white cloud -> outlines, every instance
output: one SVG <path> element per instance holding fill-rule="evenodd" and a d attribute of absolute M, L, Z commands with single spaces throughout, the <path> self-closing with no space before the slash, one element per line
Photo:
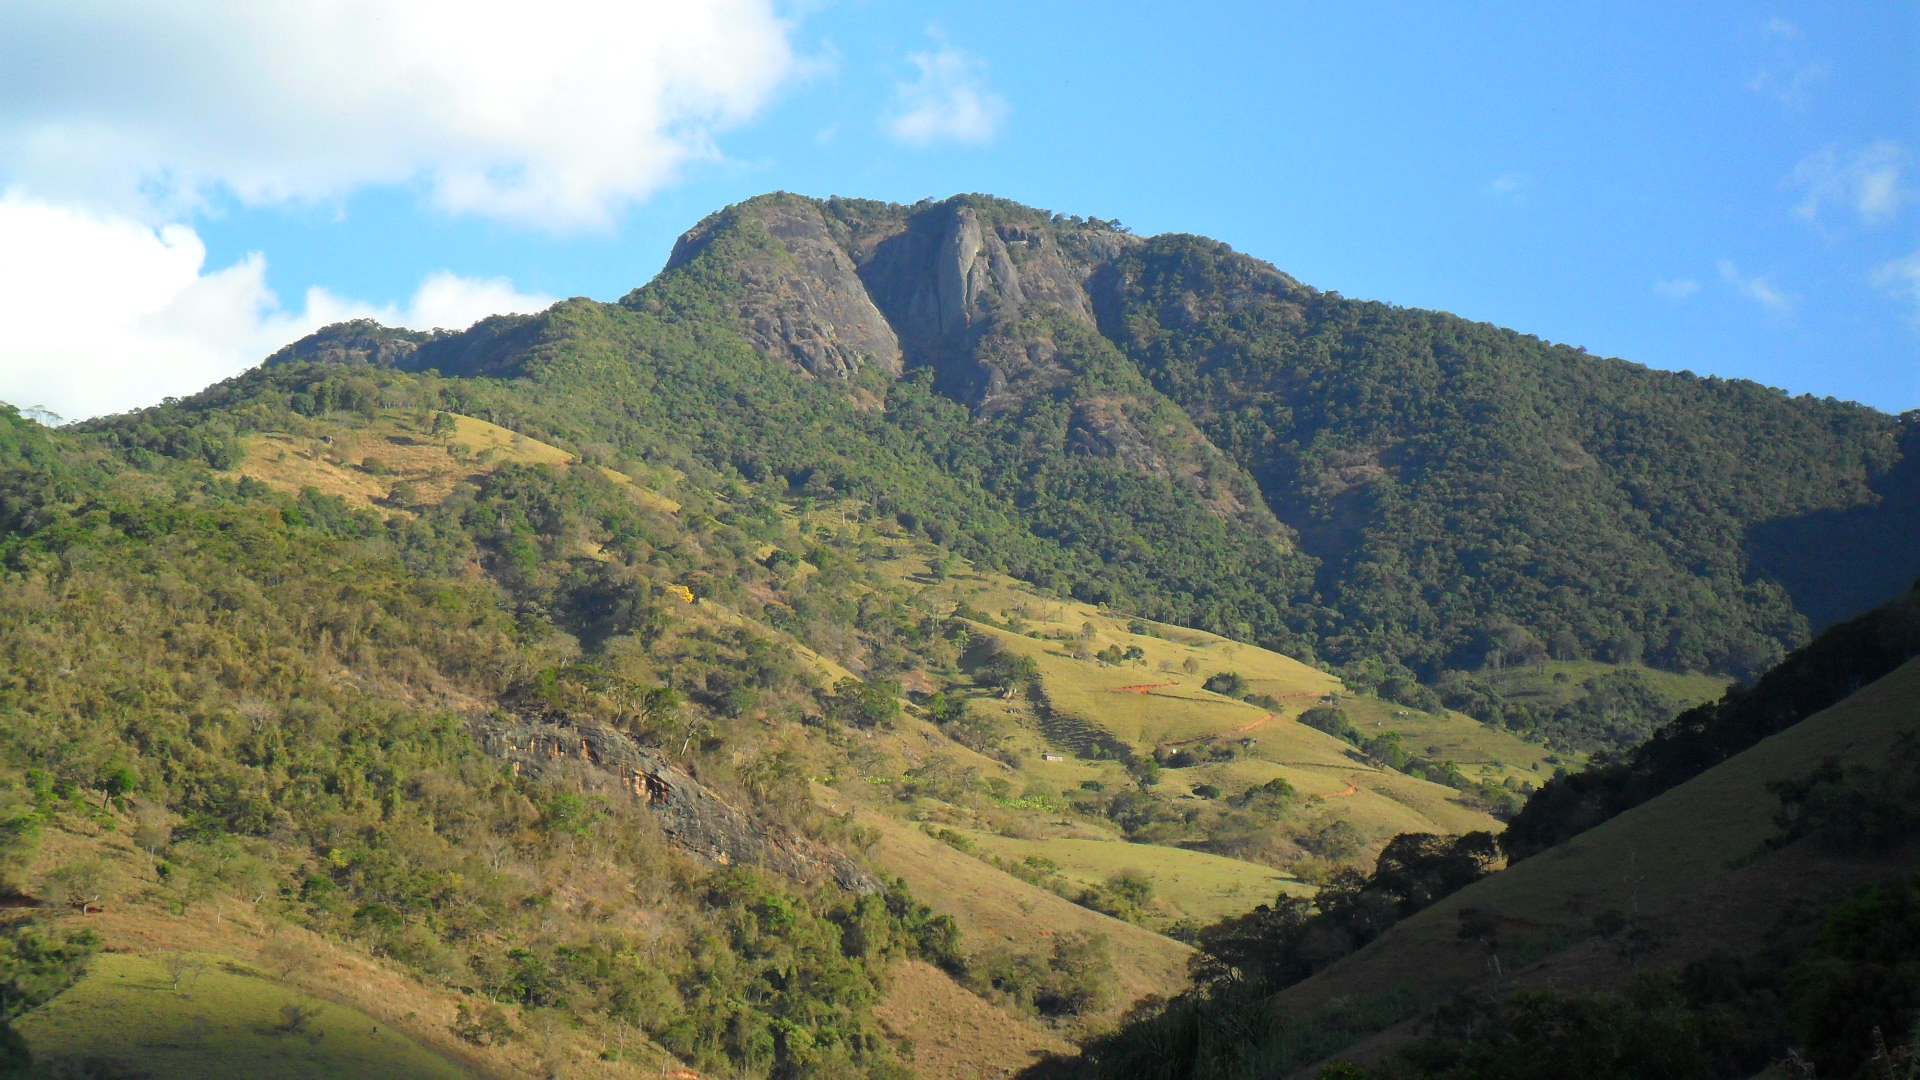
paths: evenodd
<path fill-rule="evenodd" d="M 1533 181 L 1532 175 L 1523 173 L 1507 173 L 1497 177 L 1486 185 L 1486 192 L 1493 196 L 1522 202 Z"/>
<path fill-rule="evenodd" d="M 1010 112 L 1006 100 L 988 88 L 985 63 L 958 49 L 944 45 L 935 51 L 909 54 L 908 60 L 918 69 L 916 78 L 896 84 L 892 106 L 884 121 L 885 131 L 898 141 L 919 147 L 948 142 L 981 145 L 991 141 L 998 133 Z"/>
<path fill-rule="evenodd" d="M 1795 209 L 1795 215 L 1810 224 L 1819 225 L 1823 211 L 1832 206 L 1853 211 L 1866 226 L 1877 226 L 1894 219 L 1909 194 L 1903 176 L 1908 157 L 1906 149 L 1892 140 L 1880 139 L 1848 154 L 1831 145 L 1801 160 L 1791 175 L 1790 182 L 1806 191 L 1803 199 Z"/>
<path fill-rule="evenodd" d="M 257 252 L 226 268 L 206 270 L 206 248 L 192 228 L 174 223 L 155 229 L 129 217 L 57 207 L 13 192 L 0 197 L 0 399 L 21 407 L 42 406 L 70 420 L 154 404 L 164 396 L 188 394 L 248 368 L 281 346 L 327 323 L 364 316 L 413 327 L 463 327 L 487 314 L 544 309 L 552 299 L 518 293 L 508 281 L 467 279 L 443 272 L 427 277 L 408 305 L 378 307 L 310 288 L 301 311 L 285 310 L 266 282 L 266 261 Z"/>
<path fill-rule="evenodd" d="M 1802 111 L 1810 104 L 1813 90 L 1827 79 L 1831 69 L 1826 59 L 1809 55 L 1801 28 L 1789 20 L 1775 16 L 1762 21 L 1758 28 L 1759 50 L 1765 57 L 1758 72 L 1748 79 L 1746 85 L 1750 91 L 1771 97 L 1789 110 Z"/>
<path fill-rule="evenodd" d="M 536 8 L 500 0 L 168 0 L 9 0 L 0 6 L 0 171 L 33 192 L 160 221 L 175 219 L 226 193 L 249 205 L 336 199 L 366 185 L 422 183 L 432 203 L 443 210 L 554 229 L 604 226 L 626 205 L 659 189 L 689 162 L 715 156 L 714 136 L 753 117 L 787 80 L 805 71 L 770 0 L 550 0 Z"/>
<path fill-rule="evenodd" d="M 1916 327 L 1920 327 L 1920 250 L 1911 255 L 1890 261 L 1877 268 L 1871 277 L 1875 285 L 1909 304 L 1911 308 L 1911 318 Z"/>
<path fill-rule="evenodd" d="M 1698 293 L 1701 287 L 1699 282 L 1691 279 L 1656 280 L 1652 290 L 1658 295 L 1669 300 L 1678 301 L 1687 299 Z"/>
<path fill-rule="evenodd" d="M 1784 314 L 1793 310 L 1794 300 L 1764 278 L 1760 277 L 1749 277 L 1742 274 L 1730 259 L 1721 259 L 1717 265 L 1723 280 L 1742 296 L 1774 312 Z"/>

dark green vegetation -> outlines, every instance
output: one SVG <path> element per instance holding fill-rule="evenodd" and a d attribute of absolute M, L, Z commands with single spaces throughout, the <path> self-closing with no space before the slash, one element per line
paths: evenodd
<path fill-rule="evenodd" d="M 1638 1080 L 1648 1077 L 1707 1080 L 1758 1075 L 1775 1063 L 1787 1062 L 1789 1076 L 1904 1078 L 1920 1063 L 1920 1033 L 1913 1016 L 1920 999 L 1920 878 L 1861 891 L 1781 922 L 1765 949 L 1749 958 L 1717 954 L 1679 969 L 1641 975 L 1621 992 L 1520 991 L 1503 997 L 1461 997 L 1428 1012 L 1419 1040 L 1368 1068 L 1337 1061 L 1316 1070 L 1321 1080 Z M 1403 998 L 1343 1002 L 1310 1017 L 1235 1018 L 1179 1002 L 1114 1036 L 1091 1044 L 1088 1062 L 1035 1069 L 1033 1075 L 1129 1076 L 1155 1080 L 1195 1077 L 1269 1077 L 1293 1073 L 1415 1012 Z"/>
<path fill-rule="evenodd" d="M 1498 999 L 1460 999 L 1434 1011 L 1424 1038 L 1370 1069 L 1338 1064 L 1320 1074 L 1344 1080 L 1544 1080 L 1572 1075 L 1595 1080 L 1634 1080 L 1654 1076 L 1698 1080 L 1753 1076 L 1776 1062 L 1788 1062 L 1793 1075 L 1874 1079 L 1911 1077 L 1920 1059 L 1920 875 L 1862 891 L 1782 922 L 1766 948 L 1750 958 L 1718 954 L 1680 969 L 1642 976 L 1620 993 L 1529 991 Z"/>
<path fill-rule="evenodd" d="M 1616 752 L 1637 746 L 1678 711 L 1674 702 L 1655 688 L 1642 670 L 1624 668 L 1583 679 L 1575 692 L 1549 707 L 1511 700 L 1487 680 L 1477 679 L 1462 672 L 1451 672 L 1441 680 L 1439 701 L 1486 723 L 1502 726 L 1552 747 L 1590 753 L 1603 751 Z"/>
<path fill-rule="evenodd" d="M 1081 1061 L 1042 1067 L 1038 1075 L 1183 1078 L 1279 1075 L 1408 1015 L 1409 1003 L 1395 999 L 1345 1004 L 1331 1016 L 1275 1023 L 1263 1003 L 1274 991 L 1296 982 L 1370 942 L 1399 919 L 1453 893 L 1488 873 L 1498 854 L 1491 836 L 1482 833 L 1450 838 L 1413 834 L 1397 837 L 1381 854 L 1371 875 L 1350 870 L 1337 873 L 1312 901 L 1283 895 L 1249 913 L 1200 930 L 1192 963 L 1194 989 L 1169 1001 L 1151 1003 L 1136 1011 L 1118 1031 L 1086 1043 Z"/>

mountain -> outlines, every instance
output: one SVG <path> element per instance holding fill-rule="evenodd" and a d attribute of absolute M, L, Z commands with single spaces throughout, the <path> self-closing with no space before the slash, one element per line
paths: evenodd
<path fill-rule="evenodd" d="M 1909 420 L 1730 382 L 1652 371 L 1452 317 L 1342 299 L 1200 237 L 1153 237 L 975 195 L 913 206 L 771 195 L 717 213 L 684 236 L 660 275 L 613 304 L 577 299 L 450 333 L 338 324 L 189 399 L 52 431 L 0 409 L 0 869 L 17 909 L 0 932 L 0 1060 L 215 1076 L 276 1047 L 345 1075 L 626 1075 L 687 1069 L 751 1077 L 967 1077 L 1023 1067 L 1186 987 L 1189 967 L 1264 900 L 1275 910 L 1413 908 L 1497 861 L 1492 834 L 1517 812 L 1548 845 L 1583 827 L 1598 835 L 1791 722 L 1754 713 L 1744 688 L 1689 716 L 1716 732 L 1749 726 L 1675 769 L 1622 756 L 1673 714 L 1716 698 L 1916 568 L 1912 539 L 1887 533 L 1915 512 Z M 1589 756 L 1630 779 L 1564 812 Z M 1814 678 L 1801 705 L 1824 707 L 1845 691 Z"/>
<path fill-rule="evenodd" d="M 365 327 L 324 331 L 275 358 L 348 359 L 451 374 L 535 376 L 592 352 L 665 374 L 666 339 L 681 335 L 752 352 L 869 414 L 859 434 L 837 426 L 836 442 L 738 448 L 733 418 L 704 419 L 686 449 L 749 478 L 821 471 L 849 489 L 877 495 L 891 485 L 853 459 L 883 452 L 970 482 L 1022 535 L 994 537 L 992 555 L 1014 574 L 1084 599 L 1117 604 L 1342 663 L 1368 659 L 1432 683 L 1448 670 L 1580 657 L 1751 677 L 1820 627 L 1883 599 L 1920 572 L 1920 550 L 1866 520 L 1913 513 L 1908 422 L 1834 400 L 1796 399 L 1748 382 L 1650 370 L 1463 319 L 1323 293 L 1214 241 L 1189 236 L 1135 237 L 1105 222 L 1063 218 L 980 195 L 909 206 L 774 194 L 720 212 L 684 236 L 659 278 L 580 325 L 578 303 L 533 319 L 501 319 L 431 341 L 390 330 L 374 344 Z M 938 501 L 900 508 L 941 533 L 967 527 Z M 1836 515 L 1861 539 L 1842 549 L 1826 541 Z M 1850 573 L 1865 542 L 1867 573 Z"/>

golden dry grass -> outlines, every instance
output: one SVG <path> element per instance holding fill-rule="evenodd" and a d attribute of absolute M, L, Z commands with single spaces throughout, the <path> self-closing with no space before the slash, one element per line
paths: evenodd
<path fill-rule="evenodd" d="M 635 1064 L 657 1069 L 680 1067 L 672 1056 L 638 1035 L 628 1039 L 627 1065 L 603 1061 L 599 1054 L 616 1037 L 602 1031 L 536 1023 L 537 1017 L 508 1006 L 505 1012 L 525 1036 L 509 1045 L 479 1048 L 460 1040 L 452 1031 L 458 1006 L 471 1000 L 452 988 L 431 983 L 357 949 L 281 921 L 255 905 L 224 895 L 175 914 L 154 896 L 159 883 L 152 857 L 132 846 L 126 825 L 110 830 L 86 822 L 68 821 L 65 828 L 50 829 L 25 878 L 31 882 L 49 867 L 98 857 L 110 870 L 105 911 L 52 917 L 56 929 L 83 925 L 99 935 L 109 961 L 103 973 L 139 982 L 129 993 L 112 997 L 125 1028 L 158 1031 L 186 1024 L 170 1044 L 191 1050 L 194 1007 L 182 1011 L 180 999 L 150 991 L 150 973 L 163 957 L 182 952 L 206 958 L 213 979 L 206 987 L 250 1026 L 258 1016 L 273 1017 L 288 1000 L 318 1002 L 325 1010 L 315 1027 L 366 1024 L 383 1032 L 378 1042 L 356 1036 L 336 1043 L 349 1051 L 340 1064 L 287 1075 L 409 1075 L 403 1072 L 355 1074 L 355 1062 L 383 1046 L 404 1044 L 454 1067 L 453 1075 L 501 1078 L 548 1074 L 562 1064 L 570 1076 L 608 1080 L 632 1076 Z M 72 1024 L 50 1022 L 39 1034 L 48 1049 L 74 1046 L 86 1033 Z M 290 1062 L 330 1051 L 331 1035 L 314 1046 L 286 1044 Z M 227 1068 L 208 1068 L 197 1076 L 246 1075 Z M 92 989 L 80 1001 L 96 1011 L 101 997 Z M 42 1007 L 57 1021 L 62 997 Z M 298 963 L 282 970 L 279 954 L 298 956 Z M 249 1046 L 244 1032 L 234 1031 L 232 1046 Z M 205 1051 L 217 1049 L 210 1030 Z"/>
<path fill-rule="evenodd" d="M 1205 690 L 1200 684 L 1218 668 L 1145 674 L 1141 665 L 1109 666 L 1072 657 L 1066 645 L 975 623 L 972 630 L 1036 661 L 1048 706 L 1054 711 L 1098 728 L 1145 754 L 1160 745 L 1197 743 L 1210 738 L 1252 740 L 1246 756 L 1228 765 L 1207 765 L 1163 774 L 1163 784 L 1192 786 L 1206 782 L 1231 793 L 1279 777 L 1307 797 L 1325 800 L 1323 811 L 1351 822 L 1371 844 L 1403 832 L 1498 831 L 1499 823 L 1483 811 L 1466 805 L 1452 789 L 1368 765 L 1345 742 L 1296 722 L 1298 716 L 1338 684 L 1333 677 L 1257 647 L 1214 640 L 1198 645 L 1176 644 L 1168 647 L 1221 650 L 1216 659 L 1225 660 L 1225 644 L 1232 644 L 1233 671 L 1254 673 L 1270 687 L 1290 696 L 1273 712 Z M 1429 740 L 1438 737 L 1477 753 L 1493 746 L 1516 761 L 1537 760 L 1542 751 L 1455 713 L 1442 718 L 1406 711 L 1388 721 Z M 1359 701 L 1386 714 L 1385 704 L 1346 697 L 1343 708 Z M 1070 773 L 1063 763 L 1046 763 L 1054 773 Z M 1427 744 L 1408 738 L 1416 752 Z M 1372 714 L 1364 707 L 1358 714 L 1363 722 Z"/>
<path fill-rule="evenodd" d="M 260 1078 L 392 1078 L 396 1080 L 453 1080 L 470 1075 L 465 1067 L 429 1050 L 390 1023 L 385 1025 L 362 1011 L 301 992 L 260 971 L 218 954 L 181 954 L 198 966 L 176 986 L 162 958 L 113 953 L 100 955 L 80 983 L 15 1023 L 35 1055 L 44 1058 L 95 1058 L 124 1063 L 158 1079 L 243 1075 Z M 282 1010 L 290 1005 L 312 1013 L 300 1031 L 287 1030 Z"/>
<path fill-rule="evenodd" d="M 960 829 L 980 851 L 1015 863 L 1037 855 L 1058 864 L 1061 876 L 1080 886 L 1097 886 L 1124 870 L 1139 873 L 1152 882 L 1154 899 L 1173 909 L 1166 914 L 1210 923 L 1245 912 L 1283 892 L 1295 895 L 1311 895 L 1313 887 L 1265 866 L 1223 856 L 1178 848 L 1075 837 L 1012 838 L 970 829 Z"/>
<path fill-rule="evenodd" d="M 875 1015 L 888 1033 L 908 1039 L 913 1047 L 913 1068 L 920 1080 L 970 1080 L 1007 1075 L 1049 1054 L 1073 1054 L 1074 1046 L 1048 1027 L 992 1006 L 954 982 L 947 974 L 922 961 L 911 961 L 896 970 L 884 1001 L 875 1008 Z"/>
<path fill-rule="evenodd" d="M 242 461 L 229 475 L 249 477 L 291 494 L 309 487 L 361 507 L 374 507 L 393 513 L 444 502 L 460 484 L 471 482 L 505 463 L 571 468 L 576 459 L 562 449 L 479 419 L 454 414 L 452 431 L 436 435 L 417 415 L 388 409 L 372 420 L 335 418 L 309 425 L 310 431 L 254 433 L 241 439 Z M 628 488 L 639 502 L 661 512 L 678 512 L 679 504 L 622 473 L 602 467 L 602 474 Z"/>
<path fill-rule="evenodd" d="M 1051 950 L 1051 939 L 1063 930 L 1104 934 L 1111 944 L 1119 986 L 1115 1011 L 1149 993 L 1170 994 L 1185 986 L 1188 947 L 1154 933 L 1081 907 L 930 838 L 913 825 L 870 810 L 855 810 L 857 822 L 875 830 L 879 837 L 869 856 L 886 873 L 904 878 L 917 898 L 958 921 L 973 948 L 1004 944 L 1042 954 Z M 845 807 L 837 793 L 817 792 L 828 805 Z"/>

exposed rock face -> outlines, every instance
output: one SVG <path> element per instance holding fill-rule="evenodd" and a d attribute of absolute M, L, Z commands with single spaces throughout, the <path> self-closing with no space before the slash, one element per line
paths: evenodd
<path fill-rule="evenodd" d="M 867 365 L 897 376 L 903 369 L 901 348 L 894 331 L 868 295 L 848 255 L 833 238 L 816 203 L 788 196 L 757 200 L 738 209 L 743 218 L 708 222 L 680 239 L 668 264 L 669 271 L 703 255 L 719 229 L 760 226 L 770 241 L 764 249 L 731 264 L 732 274 L 745 286 L 738 314 L 740 328 L 751 344 L 767 355 L 785 359 L 801 371 L 818 378 L 845 378 Z"/>
<path fill-rule="evenodd" d="M 1081 285 L 1091 268 L 1070 264 L 1049 231 L 1037 223 L 990 225 L 973 206 L 948 202 L 914 215 L 889 234 L 864 237 L 853 250 L 862 281 L 895 328 L 909 363 L 933 366 L 949 390 L 979 409 L 1007 391 L 1009 369 L 978 355 L 982 341 L 996 331 L 1006 331 L 1026 316 L 1063 313 L 1092 327 L 1092 307 Z"/>
<path fill-rule="evenodd" d="M 1076 406 L 1068 432 L 1068 448 L 1075 452 L 1117 459 L 1138 471 L 1163 476 L 1172 475 L 1167 462 L 1121 404 L 1102 400 L 1088 400 Z"/>
<path fill-rule="evenodd" d="M 1097 223 L 1070 222 L 999 200 L 967 196 L 913 207 L 842 200 L 822 202 L 781 194 L 759 197 L 711 217 L 679 240 L 667 273 L 711 258 L 696 271 L 719 273 L 740 285 L 737 328 L 756 349 L 816 377 L 844 376 L 866 364 L 896 375 L 911 367 L 932 368 L 938 389 L 985 417 L 1019 413 L 1028 403 L 1045 398 L 1076 398 L 1064 450 L 1112 461 L 1123 469 L 1166 479 L 1195 493 L 1218 515 L 1238 519 L 1283 542 L 1283 530 L 1259 498 L 1253 483 L 1132 368 L 1115 346 L 1129 267 L 1148 242 Z M 1095 371 L 1098 399 L 1082 397 L 1078 382 Z M 1275 285 L 1256 273 L 1255 290 Z M 1292 281 L 1270 272 L 1281 286 Z"/>
<path fill-rule="evenodd" d="M 583 726 L 525 717 L 476 719 L 474 731 L 488 753 L 511 763 L 517 773 L 534 777 L 555 776 L 585 768 L 610 787 L 628 792 L 651 810 L 669 839 L 688 852 L 723 865 L 743 864 L 760 866 L 804 882 L 830 878 L 845 890 L 865 895 L 881 891 L 882 884 L 840 853 L 777 826 L 757 820 L 718 797 L 685 772 L 619 732 L 600 726 Z"/>

